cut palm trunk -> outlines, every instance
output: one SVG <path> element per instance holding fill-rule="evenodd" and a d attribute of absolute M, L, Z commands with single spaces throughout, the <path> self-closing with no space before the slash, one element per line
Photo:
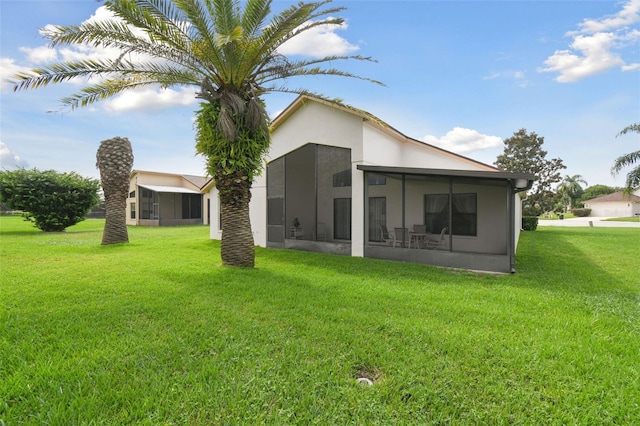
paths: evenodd
<path fill-rule="evenodd" d="M 102 245 L 129 242 L 126 221 L 126 202 L 129 192 L 129 182 L 134 159 L 131 144 L 127 138 L 116 137 L 101 142 L 100 146 L 97 152 L 97 166 L 100 171 L 101 181 L 105 200 L 106 218 L 102 241 Z"/>

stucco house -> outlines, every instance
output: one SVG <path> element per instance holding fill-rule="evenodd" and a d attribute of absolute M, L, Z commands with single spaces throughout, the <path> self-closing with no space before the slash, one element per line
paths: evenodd
<path fill-rule="evenodd" d="M 530 188 L 534 178 L 533 174 L 504 172 L 491 166 L 408 137 L 367 112 L 341 104 L 300 96 L 272 122 L 272 142 L 264 172 L 253 182 L 250 215 L 255 243 L 263 247 L 294 249 L 430 264 L 448 267 L 501 272 L 514 272 L 515 255 L 521 224 L 521 206 L 517 192 Z M 211 239 L 220 239 L 222 234 L 218 214 L 211 214 Z M 218 195 L 212 182 L 202 189 L 209 190 L 213 213 L 219 211 Z"/>
<path fill-rule="evenodd" d="M 632 217 L 640 214 L 640 187 L 632 194 L 625 194 L 621 191 L 584 201 L 584 207 L 591 209 L 590 216 L 597 217 Z"/>
<path fill-rule="evenodd" d="M 133 170 L 130 179 L 129 196 L 127 200 L 127 225 L 162 226 L 208 224 L 209 210 L 209 194 L 201 191 L 202 186 L 209 180 L 204 176 L 184 175 L 149 171 Z"/>

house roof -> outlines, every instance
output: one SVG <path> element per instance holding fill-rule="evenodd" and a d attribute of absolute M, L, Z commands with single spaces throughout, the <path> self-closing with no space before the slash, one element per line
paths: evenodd
<path fill-rule="evenodd" d="M 526 190 L 530 188 L 535 178 L 534 174 L 528 173 L 497 171 L 463 170 L 420 168 L 398 167 L 373 166 L 368 165 L 357 165 L 358 170 L 373 172 L 380 174 L 397 174 L 421 176 L 461 177 L 467 177 L 479 179 L 487 179 L 512 180 L 519 191 Z"/>
<path fill-rule="evenodd" d="M 138 184 L 138 186 L 155 192 L 168 193 L 180 193 L 197 194 L 201 194 L 201 192 L 182 187 L 173 186 L 155 185 L 142 184 Z"/>
<path fill-rule="evenodd" d="M 200 187 L 200 190 L 203 192 L 209 192 L 211 189 L 215 184 L 215 180 L 212 176 L 211 178 L 208 178 L 206 182 Z"/>
<path fill-rule="evenodd" d="M 131 177 L 137 174 L 143 174 L 163 176 L 171 176 L 184 178 L 184 179 L 197 186 L 202 186 L 197 184 L 200 182 L 205 183 L 209 179 L 208 177 L 193 175 L 173 173 L 153 171 L 147 170 L 132 170 Z"/>
<path fill-rule="evenodd" d="M 425 148 L 431 149 L 441 153 L 475 165 L 491 171 L 500 171 L 500 169 L 473 159 L 444 149 L 410 137 L 404 134 L 369 112 L 347 105 L 338 100 L 334 100 L 315 98 L 305 95 L 301 95 L 273 120 L 270 127 L 273 132 L 284 123 L 287 119 L 308 102 L 314 102 L 334 108 L 351 114 L 361 118 L 365 122 L 392 137 L 400 142 L 413 144 Z"/>
<path fill-rule="evenodd" d="M 210 179 L 209 177 L 193 175 L 183 174 L 179 174 L 162 172 L 141 170 L 133 170 L 131 173 L 131 178 L 138 174 L 152 175 L 161 176 L 166 176 L 179 177 L 183 179 L 189 183 L 200 189 L 208 183 Z M 176 190 L 172 192 L 177 192 Z"/>
<path fill-rule="evenodd" d="M 199 188 L 201 188 L 208 182 L 209 178 L 207 177 L 192 175 L 181 175 L 184 179 L 191 183 Z"/>
<path fill-rule="evenodd" d="M 584 203 L 591 203 L 612 202 L 640 202 L 640 196 L 634 195 L 629 195 L 625 194 L 621 191 L 616 192 L 598 197 L 589 200 L 585 200 Z"/>

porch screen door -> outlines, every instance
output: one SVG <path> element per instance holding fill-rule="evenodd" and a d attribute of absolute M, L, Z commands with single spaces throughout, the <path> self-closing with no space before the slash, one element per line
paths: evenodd
<path fill-rule="evenodd" d="M 339 240 L 351 240 L 351 198 L 334 198 L 334 239 Z"/>
<path fill-rule="evenodd" d="M 382 234 L 380 226 L 382 225 L 386 225 L 386 197 L 369 197 L 368 214 L 368 240 L 378 242 L 382 241 Z"/>

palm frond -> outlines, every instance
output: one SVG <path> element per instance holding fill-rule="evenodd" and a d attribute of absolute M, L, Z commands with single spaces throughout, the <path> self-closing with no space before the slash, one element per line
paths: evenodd
<path fill-rule="evenodd" d="M 146 55 L 182 64 L 193 69 L 203 67 L 203 63 L 193 51 L 189 40 L 183 40 L 179 43 L 176 39 L 173 43 L 154 41 L 147 37 L 134 34 L 128 26 L 117 20 L 104 20 L 85 23 L 81 26 L 57 27 L 45 34 L 51 41 L 52 47 L 61 44 L 86 44 L 92 46 L 113 47 L 124 53 Z"/>
<path fill-rule="evenodd" d="M 620 136 L 629 133 L 627 132 L 631 132 L 640 133 L 640 123 L 635 123 L 626 127 L 617 134 L 616 136 Z"/>
<path fill-rule="evenodd" d="M 105 75 L 110 73 L 110 67 L 114 61 L 87 60 L 85 61 L 72 62 L 53 64 L 46 67 L 36 68 L 28 72 L 17 73 L 12 79 L 14 86 L 14 91 L 30 89 L 35 89 L 55 83 L 59 83 L 82 77 L 88 78 L 97 75 Z"/>
<path fill-rule="evenodd" d="M 631 194 L 634 188 L 640 187 L 640 165 L 630 171 L 627 175 L 625 185 L 625 193 Z"/>
<path fill-rule="evenodd" d="M 265 20 L 269 15 L 271 10 L 270 8 L 271 0 L 254 0 L 247 2 L 241 21 L 241 26 L 243 27 L 246 39 L 252 39 L 256 37 L 265 25 Z"/>
<path fill-rule="evenodd" d="M 208 0 L 203 3 L 195 0 L 175 0 L 176 4 L 184 13 L 193 29 L 195 34 L 192 38 L 193 42 L 191 50 L 197 56 L 209 73 L 215 84 L 219 86 L 228 79 L 228 71 L 225 66 L 224 56 L 216 41 L 216 29 L 213 20 L 213 15 L 215 11 L 213 4 Z"/>
<path fill-rule="evenodd" d="M 239 11 L 239 2 L 236 0 L 206 0 L 205 2 L 211 13 L 212 21 L 218 34 L 226 35 L 231 33 L 235 28 L 241 24 L 239 20 L 236 12 Z"/>
<path fill-rule="evenodd" d="M 120 79 L 112 79 L 103 81 L 99 83 L 84 87 L 81 91 L 67 97 L 61 99 L 62 103 L 74 109 L 82 106 L 86 106 L 94 103 L 114 96 L 128 90 L 157 84 L 156 79 L 146 79 L 140 76 L 134 78 Z"/>
<path fill-rule="evenodd" d="M 624 168 L 631 165 L 635 164 L 636 162 L 640 162 L 640 151 L 636 151 L 628 154 L 623 155 L 619 157 L 615 160 L 614 165 L 611 170 L 612 175 L 616 175 Z"/>
<path fill-rule="evenodd" d="M 292 67 L 289 69 L 274 69 L 269 72 L 264 72 L 257 80 L 261 86 L 268 82 L 299 76 L 335 76 L 346 77 L 370 82 L 378 85 L 385 86 L 383 82 L 373 79 L 348 72 L 335 68 L 324 68 L 320 67 L 300 68 Z"/>
<path fill-rule="evenodd" d="M 173 80 L 178 81 L 182 84 L 197 85 L 201 77 L 199 73 L 191 71 L 187 68 L 168 63 L 150 61 L 146 62 L 131 62 L 119 58 L 115 60 L 86 60 L 53 64 L 47 67 L 37 68 L 25 73 L 18 73 L 14 78 L 14 91 L 43 87 L 50 84 L 63 82 L 79 78 L 103 77 L 133 75 L 137 74 L 150 76 L 147 78 L 155 78 L 157 82 L 164 85 Z"/>
<path fill-rule="evenodd" d="M 105 4 L 115 17 L 142 31 L 150 43 L 167 45 L 183 51 L 189 50 L 192 42 L 190 34 L 188 21 L 184 19 L 184 15 L 180 9 L 174 6 L 172 1 L 168 0 L 109 0 Z M 138 40 L 143 40 L 143 36 L 138 36 Z"/>

